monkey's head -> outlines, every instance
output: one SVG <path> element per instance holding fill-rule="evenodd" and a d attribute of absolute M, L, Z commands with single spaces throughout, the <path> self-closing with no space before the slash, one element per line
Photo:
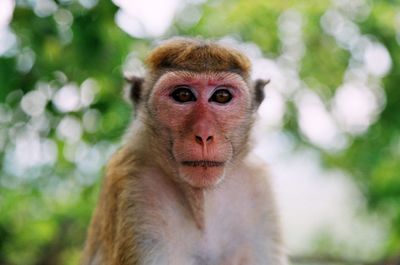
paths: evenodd
<path fill-rule="evenodd" d="M 227 169 L 240 158 L 247 153 L 249 133 L 254 119 L 254 114 L 264 97 L 263 88 L 266 82 L 260 80 L 253 82 L 249 81 L 250 62 L 247 57 L 235 49 L 213 42 L 195 39 L 183 39 L 179 38 L 168 41 L 157 47 L 147 58 L 148 75 L 145 79 L 131 78 L 132 87 L 130 95 L 135 105 L 138 116 L 149 130 L 150 138 L 150 146 L 166 165 L 172 169 L 175 180 L 181 181 L 197 188 L 208 188 L 217 185 L 223 178 Z"/>

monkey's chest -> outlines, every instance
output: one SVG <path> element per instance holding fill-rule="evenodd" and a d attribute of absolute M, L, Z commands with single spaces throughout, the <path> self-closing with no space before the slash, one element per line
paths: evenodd
<path fill-rule="evenodd" d="M 222 201 L 220 207 L 206 207 L 205 212 L 205 226 L 202 231 L 197 227 L 190 212 L 185 207 L 178 203 L 172 204 L 169 199 L 169 205 L 160 205 L 161 214 L 158 218 L 150 219 L 147 225 L 152 232 L 152 240 L 143 240 L 143 242 L 152 242 L 151 245 L 147 245 L 149 256 L 156 252 L 159 253 L 155 259 L 150 262 L 146 262 L 143 264 L 204 265 L 223 265 L 252 264 L 258 244 L 256 239 L 259 235 L 254 229 L 253 221 L 243 204 L 235 207 L 231 205 L 225 206 Z M 234 206 L 236 202 L 232 202 Z"/>
<path fill-rule="evenodd" d="M 142 197 L 144 205 L 141 207 L 143 211 L 140 220 L 139 239 L 144 255 L 142 264 L 173 265 L 241 265 L 266 264 L 258 262 L 265 251 L 266 234 L 260 226 L 260 214 L 261 210 L 255 207 L 251 194 L 244 185 L 239 185 L 235 181 L 228 182 L 214 191 L 209 191 L 204 196 L 203 211 L 204 229 L 199 229 L 196 223 L 193 212 L 181 192 L 172 185 L 164 182 L 162 178 L 156 178 L 158 174 L 152 174 L 153 178 L 146 178 L 149 182 Z"/>
<path fill-rule="evenodd" d="M 158 260 L 151 263 L 149 262 L 144 264 L 153 264 L 196 265 L 219 265 L 254 264 L 252 261 L 255 254 L 254 252 L 255 242 L 251 237 L 252 233 L 248 233 L 244 227 L 226 222 L 222 221 L 219 225 L 207 225 L 203 231 L 199 230 L 195 225 L 186 220 L 175 220 L 164 227 L 164 231 L 160 231 L 160 235 L 153 243 L 153 250 L 147 253 L 154 253 L 156 250 L 159 254 Z"/>

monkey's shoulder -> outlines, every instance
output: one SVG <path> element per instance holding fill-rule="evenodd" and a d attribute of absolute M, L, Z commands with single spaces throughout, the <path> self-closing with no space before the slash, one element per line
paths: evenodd
<path fill-rule="evenodd" d="M 268 169 L 268 165 L 260 158 L 254 155 L 249 155 L 244 159 L 237 169 L 234 170 L 240 179 L 243 185 L 249 189 L 256 189 L 261 191 L 270 192 L 267 190 L 270 185 L 270 174 Z"/>

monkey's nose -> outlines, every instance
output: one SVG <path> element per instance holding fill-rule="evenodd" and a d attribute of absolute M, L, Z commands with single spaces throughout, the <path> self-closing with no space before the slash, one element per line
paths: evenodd
<path fill-rule="evenodd" d="M 213 141 L 214 137 L 211 135 L 203 137 L 198 135 L 195 135 L 195 140 L 198 144 L 203 145 L 209 144 Z"/>

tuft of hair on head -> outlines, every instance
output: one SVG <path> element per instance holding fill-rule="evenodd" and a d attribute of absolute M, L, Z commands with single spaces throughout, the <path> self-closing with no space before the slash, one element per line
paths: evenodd
<path fill-rule="evenodd" d="M 157 73 L 164 70 L 184 70 L 198 72 L 221 71 L 233 72 L 242 75 L 246 80 L 249 76 L 251 65 L 250 60 L 241 52 L 233 48 L 211 41 L 194 38 L 173 38 L 163 43 L 152 51 L 149 55 L 146 61 L 147 64 L 151 73 Z"/>

